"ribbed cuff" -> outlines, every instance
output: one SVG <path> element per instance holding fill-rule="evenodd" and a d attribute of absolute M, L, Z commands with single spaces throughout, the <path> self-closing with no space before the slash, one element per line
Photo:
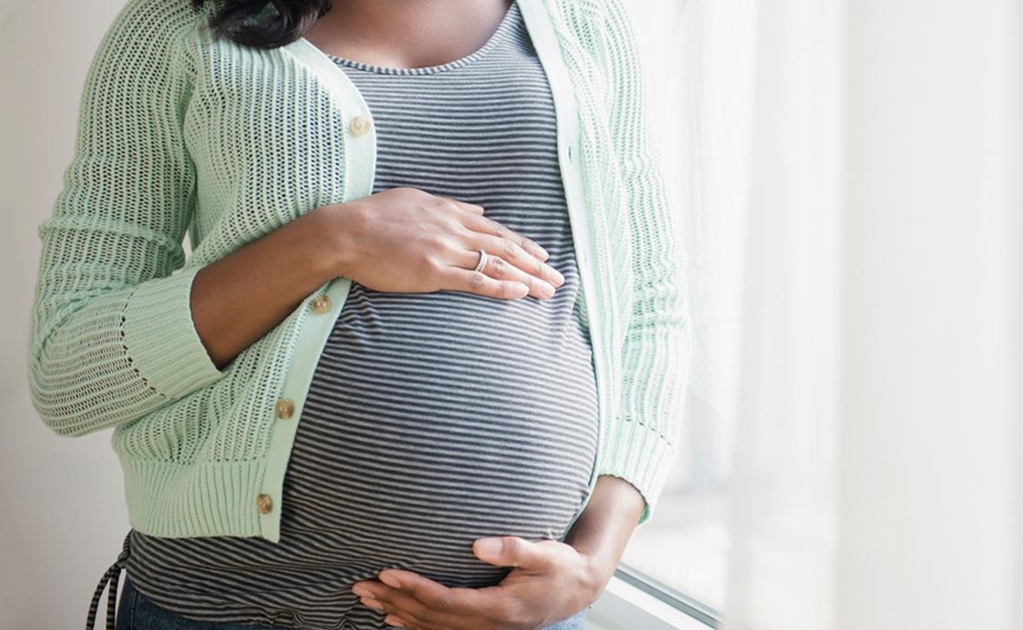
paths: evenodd
<path fill-rule="evenodd" d="M 638 524 L 642 525 L 652 516 L 657 501 L 665 485 L 676 456 L 677 449 L 668 443 L 666 438 L 645 425 L 625 419 L 618 418 L 605 438 L 600 456 L 601 463 L 596 475 L 610 475 L 622 478 L 637 488 L 644 498 L 645 506 Z"/>
<path fill-rule="evenodd" d="M 200 268 L 192 267 L 167 277 L 150 280 L 139 285 L 128 299 L 123 312 L 122 334 L 127 356 L 135 369 L 151 388 L 172 400 L 176 400 L 217 380 L 225 374 L 214 364 L 195 330 L 190 307 L 190 295 L 192 283 Z"/>

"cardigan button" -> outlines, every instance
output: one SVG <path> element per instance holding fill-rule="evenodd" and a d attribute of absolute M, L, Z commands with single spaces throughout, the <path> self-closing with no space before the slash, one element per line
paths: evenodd
<path fill-rule="evenodd" d="M 268 494 L 259 494 L 256 499 L 257 510 L 262 514 L 265 515 L 271 512 L 273 508 L 273 500 Z"/>
<path fill-rule="evenodd" d="M 329 296 L 321 294 L 315 297 L 310 303 L 311 310 L 315 313 L 320 314 L 327 313 L 330 309 L 332 304 Z"/>
<path fill-rule="evenodd" d="M 358 115 L 353 117 L 349 126 L 351 133 L 356 136 L 361 136 L 368 132 L 370 128 L 370 121 L 366 116 Z"/>
<path fill-rule="evenodd" d="M 295 408 L 292 400 L 287 398 L 280 398 L 275 405 L 275 412 L 277 417 L 281 419 L 289 419 L 293 416 Z"/>

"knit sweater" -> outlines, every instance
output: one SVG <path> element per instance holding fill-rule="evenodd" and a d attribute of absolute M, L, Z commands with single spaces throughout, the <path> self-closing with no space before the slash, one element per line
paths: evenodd
<path fill-rule="evenodd" d="M 305 38 L 272 50 L 254 50 L 216 36 L 206 27 L 213 3 L 196 13 L 188 0 L 128 0 L 106 33 L 91 64 L 82 96 L 74 154 L 50 217 L 39 226 L 42 249 L 27 355 L 31 398 L 44 423 L 59 435 L 78 436 L 114 426 L 112 444 L 123 468 L 130 523 L 137 531 L 156 536 L 257 536 L 279 542 L 283 479 L 314 367 L 352 284 L 340 276 L 315 290 L 279 324 L 220 369 L 212 362 L 193 325 L 190 289 L 197 271 L 315 208 L 371 195 L 377 146 L 372 113 L 353 82 Z M 638 489 L 646 502 L 639 524 L 650 519 L 679 445 L 689 350 L 688 316 L 684 296 L 680 222 L 667 197 L 658 153 L 651 144 L 635 33 L 621 0 L 518 0 L 523 17 L 549 81 L 557 115 L 559 159 L 580 273 L 580 296 L 591 338 L 598 395 L 598 450 L 590 479 L 591 491 L 600 475 L 620 476 Z M 187 257 L 183 245 L 186 232 L 193 249 Z"/>

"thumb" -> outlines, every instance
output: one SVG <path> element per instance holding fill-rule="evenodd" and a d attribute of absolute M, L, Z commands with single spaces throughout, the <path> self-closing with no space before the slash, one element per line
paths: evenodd
<path fill-rule="evenodd" d="M 528 541 L 519 537 L 508 536 L 476 539 L 473 547 L 475 555 L 483 561 L 493 565 L 505 567 L 509 566 L 535 570 L 546 568 L 550 563 L 548 550 L 542 545 Z"/>

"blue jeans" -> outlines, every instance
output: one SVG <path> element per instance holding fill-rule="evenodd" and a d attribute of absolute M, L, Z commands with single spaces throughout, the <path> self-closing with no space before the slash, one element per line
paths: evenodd
<path fill-rule="evenodd" d="M 262 624 L 248 624 L 216 623 L 189 619 L 156 605 L 136 590 L 129 579 L 125 578 L 116 618 L 116 630 L 290 630 L 282 627 Z M 575 615 L 553 625 L 545 627 L 539 630 L 586 630 L 585 609 Z"/>

